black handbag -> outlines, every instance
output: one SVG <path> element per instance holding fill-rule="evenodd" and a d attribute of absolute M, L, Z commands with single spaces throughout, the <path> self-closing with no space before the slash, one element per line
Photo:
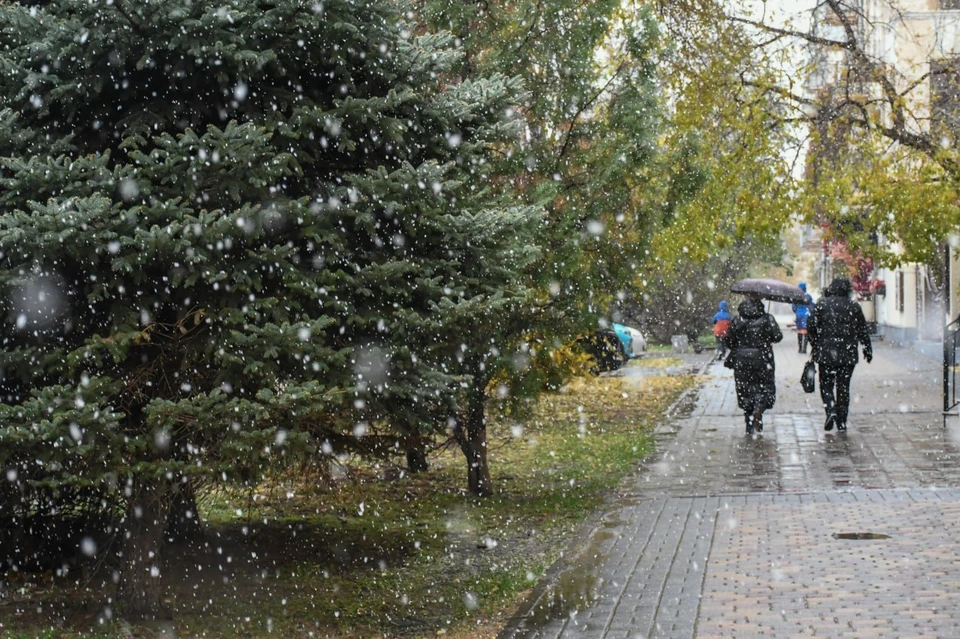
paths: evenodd
<path fill-rule="evenodd" d="M 730 351 L 727 355 L 723 362 L 723 367 L 730 369 L 734 369 L 736 361 L 735 360 L 735 351 Z"/>
<path fill-rule="evenodd" d="M 732 356 L 733 362 L 730 367 L 736 372 L 747 373 L 765 369 L 767 365 L 764 359 L 762 351 L 757 348 L 742 346 L 733 351 Z"/>
<path fill-rule="evenodd" d="M 816 379 L 816 364 L 811 360 L 805 363 L 801 378 L 801 386 L 806 393 L 812 393 L 815 391 Z"/>

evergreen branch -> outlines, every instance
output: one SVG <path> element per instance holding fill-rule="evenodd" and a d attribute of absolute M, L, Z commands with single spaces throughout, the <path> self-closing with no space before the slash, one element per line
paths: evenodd
<path fill-rule="evenodd" d="M 130 13 L 126 9 L 123 5 L 123 0 L 115 0 L 114 5 L 119 13 L 126 19 L 135 33 L 145 39 L 149 39 L 146 33 L 138 22 L 134 20 Z"/>

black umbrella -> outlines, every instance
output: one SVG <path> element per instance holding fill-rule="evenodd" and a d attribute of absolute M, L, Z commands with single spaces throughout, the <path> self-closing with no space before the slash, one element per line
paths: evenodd
<path fill-rule="evenodd" d="M 769 300 L 790 303 L 802 303 L 806 301 L 806 294 L 797 286 L 774 279 L 743 279 L 732 285 L 730 291 Z"/>

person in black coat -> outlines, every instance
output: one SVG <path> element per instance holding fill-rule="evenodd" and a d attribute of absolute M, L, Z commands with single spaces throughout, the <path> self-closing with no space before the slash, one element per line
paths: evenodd
<path fill-rule="evenodd" d="M 748 298 L 738 306 L 738 316 L 732 320 L 724 342 L 731 352 L 725 366 L 733 368 L 738 405 L 744 411 L 747 435 L 763 429 L 762 413 L 774 406 L 776 395 L 774 358 L 772 344 L 782 341 L 782 332 L 773 316 L 765 311 L 762 300 L 758 298 Z"/>
<path fill-rule="evenodd" d="M 854 368 L 858 361 L 858 343 L 862 344 L 864 358 L 868 363 L 872 361 L 872 346 L 866 321 L 861 306 L 850 299 L 852 288 L 850 281 L 845 278 L 836 278 L 824 292 L 823 298 L 816 304 L 808 322 L 808 332 L 813 348 L 813 360 L 818 364 L 820 391 L 826 414 L 825 431 L 831 431 L 835 425 L 839 431 L 846 431 L 850 399 L 850 384 Z"/>

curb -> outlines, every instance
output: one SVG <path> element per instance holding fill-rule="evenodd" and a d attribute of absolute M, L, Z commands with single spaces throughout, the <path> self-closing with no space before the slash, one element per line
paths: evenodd
<path fill-rule="evenodd" d="M 577 561 L 591 547 L 591 543 L 602 528 L 604 520 L 616 510 L 612 507 L 617 497 L 622 497 L 617 487 L 613 489 L 606 497 L 603 505 L 588 517 L 561 552 L 560 556 L 548 569 L 530 594 L 508 618 L 504 628 L 497 634 L 497 639 L 515 639 L 522 632 L 526 630 L 523 626 L 525 621 L 551 591 L 563 573 L 575 567 Z M 665 427 L 675 419 L 677 408 L 692 395 L 698 393 L 702 383 L 697 383 L 682 393 L 665 411 L 663 417 L 653 430 L 652 435 L 656 436 L 672 432 Z M 637 471 L 625 477 L 621 483 L 625 484 L 635 478 L 637 472 L 652 459 L 658 451 L 654 450 L 651 455 L 639 460 Z M 698 377 L 703 377 L 706 371 L 716 360 L 715 354 L 694 374 Z"/>

